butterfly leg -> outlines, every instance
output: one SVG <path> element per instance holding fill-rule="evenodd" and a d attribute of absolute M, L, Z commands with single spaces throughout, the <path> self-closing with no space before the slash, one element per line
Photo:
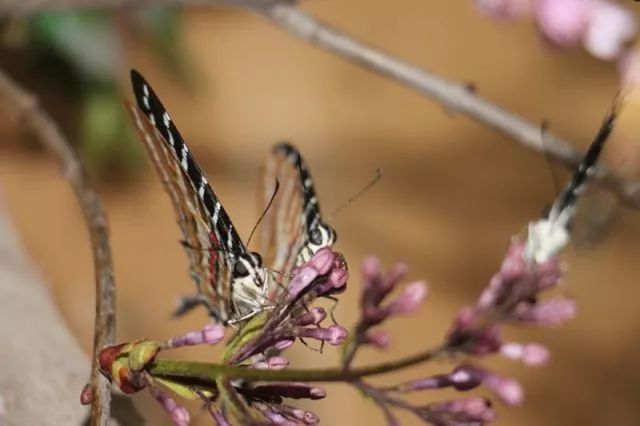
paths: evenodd
<path fill-rule="evenodd" d="M 334 325 L 338 325 L 338 323 L 335 317 L 335 309 L 338 303 L 338 299 L 336 297 L 332 296 L 322 296 L 325 298 L 332 301 L 333 302 L 330 308 L 329 309 L 329 314 L 332 321 Z"/>
<path fill-rule="evenodd" d="M 176 309 L 172 312 L 172 318 L 176 318 L 180 317 L 200 305 L 204 305 L 208 310 L 211 316 L 215 317 L 206 300 L 201 294 L 193 294 L 186 296 L 182 296 L 178 301 Z"/>

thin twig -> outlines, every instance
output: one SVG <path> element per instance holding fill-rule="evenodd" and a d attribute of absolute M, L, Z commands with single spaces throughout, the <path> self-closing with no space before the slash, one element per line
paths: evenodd
<path fill-rule="evenodd" d="M 75 9 L 101 9 L 123 7 L 138 7 L 164 5 L 170 6 L 199 5 L 209 5 L 221 2 L 218 0 L 53 0 L 2 0 L 0 3 L 0 17 L 5 18 L 11 18 L 27 16 L 31 14 L 50 11 L 59 11 Z"/>
<path fill-rule="evenodd" d="M 312 45 L 342 57 L 362 67 L 386 77 L 412 89 L 444 106 L 448 110 L 466 115 L 500 132 L 526 147 L 540 153 L 544 153 L 554 160 L 574 170 L 583 155 L 565 140 L 546 132 L 542 140 L 541 125 L 532 123 L 480 97 L 467 86 L 444 78 L 360 41 L 327 24 L 316 19 L 288 2 L 268 2 L 254 0 L 239 2 L 245 6 L 263 16 L 292 35 Z M 616 175 L 607 168 L 598 165 L 594 178 L 617 194 L 624 203 L 635 208 L 640 208 L 640 181 L 628 181 Z M 238 0 L 230 0 L 230 4 L 237 4 Z"/>
<path fill-rule="evenodd" d="M 449 110 L 466 115 L 498 131 L 524 146 L 537 152 L 546 154 L 550 158 L 573 170 L 583 156 L 567 141 L 546 131 L 542 139 L 541 124 L 534 124 L 480 97 L 466 85 L 455 82 L 428 71 L 360 41 L 329 25 L 318 20 L 296 7 L 294 0 L 53 0 L 4 0 L 0 5 L 0 17 L 22 16 L 43 11 L 75 8 L 140 7 L 151 3 L 176 6 L 207 5 L 224 3 L 249 9 L 257 13 L 292 35 L 315 46 L 342 57 L 362 67 L 379 74 L 417 91 L 424 96 L 437 102 Z M 627 180 L 613 173 L 609 168 L 598 165 L 593 178 L 615 193 L 627 206 L 640 209 L 640 180 Z"/>
<path fill-rule="evenodd" d="M 28 129 L 38 136 L 41 141 L 60 161 L 64 176 L 70 183 L 82 210 L 89 231 L 94 260 L 96 284 L 96 308 L 94 350 L 90 382 L 93 389 L 92 418 L 92 425 L 108 426 L 110 417 L 110 388 L 106 379 L 99 372 L 96 358 L 103 347 L 115 343 L 115 287 L 111 252 L 109 244 L 106 217 L 97 194 L 90 186 L 80 163 L 71 147 L 57 126 L 45 112 L 39 108 L 36 98 L 13 81 L 4 71 L 0 69 L 0 96 L 10 105 L 12 110 L 17 111 L 19 118 Z"/>
<path fill-rule="evenodd" d="M 455 352 L 455 348 L 440 346 L 419 352 L 413 355 L 394 360 L 352 369 L 346 369 L 341 367 L 318 369 L 287 369 L 283 370 L 251 369 L 236 365 L 157 359 L 148 368 L 148 372 L 154 376 L 169 378 L 178 382 L 183 379 L 194 380 L 214 385 L 218 377 L 222 376 L 255 381 L 278 382 L 300 381 L 317 382 L 337 382 L 352 381 L 367 377 L 384 374 L 414 366 L 429 361 L 451 357 Z"/>

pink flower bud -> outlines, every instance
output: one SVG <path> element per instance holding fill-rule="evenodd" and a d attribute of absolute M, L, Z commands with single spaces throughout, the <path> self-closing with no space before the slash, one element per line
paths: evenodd
<path fill-rule="evenodd" d="M 293 339 L 287 338 L 289 339 L 284 339 L 277 342 L 274 345 L 275 348 L 280 351 L 284 350 L 291 346 L 294 343 L 295 339 Z"/>
<path fill-rule="evenodd" d="M 348 330 L 340 325 L 333 325 L 329 327 L 329 329 L 331 334 L 330 339 L 326 341 L 332 345 L 338 345 L 344 342 L 344 341 L 348 336 Z"/>
<path fill-rule="evenodd" d="M 376 330 L 374 331 L 370 331 L 365 335 L 363 343 L 369 344 L 376 347 L 380 349 L 386 349 L 390 345 L 391 341 L 391 337 L 389 332 L 382 330 Z"/>
<path fill-rule="evenodd" d="M 289 285 L 288 291 L 289 297 L 293 299 L 300 293 L 304 290 L 319 276 L 319 272 L 313 267 L 309 266 L 309 264 L 306 264 L 301 267 L 296 269 L 293 274 L 293 277 Z"/>
<path fill-rule="evenodd" d="M 483 398 L 475 397 L 469 397 L 449 401 L 431 404 L 420 410 L 424 418 L 431 423 L 437 421 L 441 424 L 463 424 L 476 423 L 483 424 L 491 422 L 495 419 L 495 413 L 492 409 L 489 401 Z"/>
<path fill-rule="evenodd" d="M 463 391 L 474 389 L 482 383 L 483 376 L 483 372 L 472 366 L 466 365 L 461 365 L 453 370 L 447 377 L 449 382 L 456 390 Z"/>
<path fill-rule="evenodd" d="M 270 369 L 276 370 L 280 370 L 288 368 L 289 362 L 286 358 L 277 356 L 267 358 L 266 362 Z"/>
<path fill-rule="evenodd" d="M 312 266 L 320 275 L 326 274 L 333 265 L 336 256 L 334 252 L 328 247 L 324 247 L 316 252 L 314 256 L 309 260 L 308 265 Z"/>
<path fill-rule="evenodd" d="M 571 319 L 576 315 L 577 309 L 575 301 L 563 298 L 556 298 L 532 305 L 520 305 L 514 314 L 515 319 L 540 326 L 546 326 L 550 327 L 560 325 Z"/>
<path fill-rule="evenodd" d="M 289 364 L 288 360 L 282 357 L 274 356 L 262 361 L 258 361 L 253 363 L 252 367 L 256 369 L 265 370 L 283 370 L 287 368 Z"/>
<path fill-rule="evenodd" d="M 203 344 L 216 344 L 224 338 L 225 327 L 223 325 L 219 324 L 210 323 L 201 330 L 199 331 L 190 332 L 184 335 L 175 337 L 169 340 L 167 344 L 169 347 L 174 348 L 185 346 L 191 346 Z"/>
<path fill-rule="evenodd" d="M 347 330 L 343 327 L 339 325 L 333 325 L 328 328 L 316 327 L 318 328 L 308 328 L 299 330 L 301 337 L 305 337 L 312 338 L 323 341 L 335 346 L 341 344 L 346 338 L 348 334 Z"/>
<path fill-rule="evenodd" d="M 520 384 L 514 379 L 500 377 L 491 373 L 487 373 L 483 383 L 494 392 L 507 404 L 512 406 L 519 405 L 524 401 L 524 392 Z"/>
<path fill-rule="evenodd" d="M 218 426 L 231 426 L 229 422 L 222 412 L 221 412 L 217 410 L 211 410 L 211 408 L 210 407 L 210 412 L 213 418 L 217 425 Z"/>
<path fill-rule="evenodd" d="M 592 0 L 537 0 L 535 4 L 535 10 L 538 26 L 545 37 L 553 43 L 562 47 L 570 47 L 578 45 L 583 38 L 588 28 L 590 14 L 591 10 Z"/>
<path fill-rule="evenodd" d="M 426 298 L 428 291 L 427 284 L 423 281 L 417 281 L 406 286 L 400 295 L 387 306 L 387 311 L 392 314 L 411 314 L 418 310 Z"/>
<path fill-rule="evenodd" d="M 180 405 L 171 397 L 156 387 L 150 386 L 149 391 L 154 397 L 170 415 L 175 426 L 188 426 L 190 423 L 190 416 L 188 411 L 184 407 Z"/>
<path fill-rule="evenodd" d="M 364 259 L 362 263 L 361 269 L 363 278 L 363 286 L 365 289 L 373 284 L 373 282 L 381 278 L 381 266 L 378 258 L 371 256 Z"/>
<path fill-rule="evenodd" d="M 215 344 L 219 342 L 224 338 L 225 328 L 220 324 L 215 324 L 211 323 L 204 327 L 202 331 L 203 339 L 203 343 L 208 344 Z"/>
<path fill-rule="evenodd" d="M 302 415 L 302 418 L 300 418 L 304 424 L 309 425 L 317 425 L 319 422 L 319 417 L 313 413 L 308 411 L 304 411 Z M 299 411 L 303 411 L 301 410 L 296 410 Z"/>
<path fill-rule="evenodd" d="M 314 307 L 309 311 L 302 314 L 294 318 L 294 323 L 298 326 L 302 326 L 317 325 L 321 323 L 326 317 L 326 312 L 323 308 L 319 307 Z"/>
<path fill-rule="evenodd" d="M 81 404 L 84 405 L 88 405 L 92 403 L 94 398 L 92 385 L 90 383 L 86 383 L 81 392 L 80 399 Z M 2 413 L 1 411 L 2 406 L 0 403 L 0 415 L 1 417 Z M 4 423 L 0 422 L 0 425 Z M 0 421 L 2 418 L 0 417 Z M 1 403 L 1 398 L 0 401 Z"/>
<path fill-rule="evenodd" d="M 545 347 L 541 345 L 533 343 L 529 344 L 523 344 L 512 342 L 503 344 L 500 348 L 501 355 L 514 360 L 519 360 L 529 366 L 540 366 L 544 365 L 548 362 L 550 355 L 549 350 Z"/>
<path fill-rule="evenodd" d="M 593 5 L 591 8 L 590 20 L 588 29 L 584 38 L 584 46 L 593 56 L 605 60 L 611 60 L 619 58 L 627 43 L 633 39 L 636 35 L 638 30 L 635 15 L 629 10 L 616 3 L 604 0 L 593 0 Z"/>
<path fill-rule="evenodd" d="M 483 381 L 487 374 L 484 370 L 468 365 L 461 365 L 448 374 L 441 374 L 435 375 L 421 379 L 411 381 L 397 386 L 393 390 L 399 392 L 408 392 L 452 387 L 457 390 L 461 391 L 465 391 L 473 389 L 479 386 Z"/>

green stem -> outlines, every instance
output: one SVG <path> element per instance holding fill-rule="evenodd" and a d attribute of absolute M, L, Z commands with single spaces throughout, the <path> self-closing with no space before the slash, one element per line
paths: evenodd
<path fill-rule="evenodd" d="M 284 381 L 333 382 L 353 381 L 365 377 L 382 374 L 408 367 L 445 355 L 448 351 L 442 347 L 438 347 L 404 358 L 397 360 L 354 369 L 333 368 L 325 369 L 307 369 L 265 370 L 236 366 L 210 363 L 179 361 L 173 360 L 157 360 L 148 368 L 148 372 L 154 376 L 162 377 L 177 381 L 192 380 L 200 382 L 210 382 L 215 385 L 216 379 L 222 376 L 238 379 L 279 382 Z"/>

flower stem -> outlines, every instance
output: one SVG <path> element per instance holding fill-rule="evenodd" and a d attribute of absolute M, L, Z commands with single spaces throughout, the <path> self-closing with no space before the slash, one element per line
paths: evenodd
<path fill-rule="evenodd" d="M 244 379 L 256 381 L 297 381 L 320 382 L 348 382 L 370 376 L 382 374 L 408 367 L 446 355 L 450 350 L 445 347 L 438 347 L 398 360 L 352 369 L 337 368 L 321 369 L 305 369 L 269 370 L 253 369 L 245 367 L 211 363 L 193 362 L 170 360 L 157 360 L 148 368 L 148 372 L 154 376 L 169 378 L 175 381 L 196 381 L 202 384 L 207 383 L 215 384 L 216 379 L 222 376 L 238 379 Z"/>

